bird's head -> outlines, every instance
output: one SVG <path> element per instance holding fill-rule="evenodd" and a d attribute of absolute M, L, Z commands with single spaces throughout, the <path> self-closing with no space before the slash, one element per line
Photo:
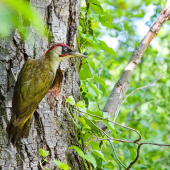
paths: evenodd
<path fill-rule="evenodd" d="M 57 43 L 53 45 L 52 44 L 51 48 L 48 49 L 45 54 L 46 57 L 51 57 L 51 56 L 56 58 L 56 59 L 60 61 L 66 58 L 75 57 L 82 57 L 86 58 L 88 57 L 84 55 L 73 50 L 72 48 L 65 44 L 61 43 Z"/>

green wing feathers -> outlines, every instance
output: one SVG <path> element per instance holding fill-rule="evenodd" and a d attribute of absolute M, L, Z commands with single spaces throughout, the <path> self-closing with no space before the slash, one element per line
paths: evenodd
<path fill-rule="evenodd" d="M 53 81 L 54 77 L 54 73 L 48 68 L 48 64 L 44 63 L 47 62 L 43 60 L 39 60 L 29 59 L 24 65 L 19 74 L 18 79 L 14 88 L 14 91 L 12 103 L 12 116 L 10 122 L 8 123 L 7 130 L 10 140 L 15 144 L 18 139 L 21 138 L 27 138 L 29 134 L 30 125 L 32 116 L 35 110 L 48 91 Z"/>

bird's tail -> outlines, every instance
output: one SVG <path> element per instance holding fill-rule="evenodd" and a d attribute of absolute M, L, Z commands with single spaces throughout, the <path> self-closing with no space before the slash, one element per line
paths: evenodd
<path fill-rule="evenodd" d="M 9 138 L 9 140 L 13 143 L 11 144 L 16 145 L 16 143 L 19 139 L 24 138 L 28 138 L 30 127 L 31 120 L 32 116 L 25 122 L 22 122 L 22 123 L 16 126 L 15 127 L 11 118 L 11 120 L 8 124 L 6 130 L 8 134 Z"/>

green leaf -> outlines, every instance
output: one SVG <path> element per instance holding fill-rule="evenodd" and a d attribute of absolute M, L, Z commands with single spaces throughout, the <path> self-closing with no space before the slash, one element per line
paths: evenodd
<path fill-rule="evenodd" d="M 114 135 L 115 138 L 117 136 L 116 131 L 112 123 L 105 120 L 103 120 L 103 121 L 112 132 Z"/>
<path fill-rule="evenodd" d="M 83 108 L 86 106 L 82 101 L 80 101 L 77 103 L 78 107 Z"/>
<path fill-rule="evenodd" d="M 75 149 L 76 151 L 79 155 L 80 156 L 84 159 L 85 159 L 89 162 L 92 163 L 95 168 L 96 168 L 97 164 L 95 160 L 91 155 L 86 155 L 88 154 L 84 155 L 83 151 L 76 146 L 72 146 L 72 147 L 67 148 L 70 149 Z"/>
<path fill-rule="evenodd" d="M 103 87 L 107 89 L 107 87 L 104 81 L 98 77 L 96 76 L 94 76 L 94 79 L 100 83 Z"/>
<path fill-rule="evenodd" d="M 95 116 L 98 116 L 102 118 L 103 116 L 100 110 L 98 109 L 97 109 L 94 111 L 87 110 L 87 113 L 89 113 Z M 98 121 L 96 120 L 102 121 L 102 119 L 91 116 L 89 117 L 93 117 L 91 118 L 95 120 Z"/>
<path fill-rule="evenodd" d="M 108 119 L 110 119 L 108 112 L 103 112 L 103 118 Z"/>
<path fill-rule="evenodd" d="M 92 74 L 90 66 L 88 63 L 86 63 L 82 65 L 81 70 L 79 75 L 81 80 L 86 80 L 88 78 L 92 78 Z"/>
<path fill-rule="evenodd" d="M 100 6 L 101 6 L 99 2 L 97 1 L 99 0 L 92 0 L 92 3 L 97 5 Z"/>
<path fill-rule="evenodd" d="M 86 94 L 87 99 L 88 98 L 92 97 L 93 98 L 97 97 L 97 95 L 94 90 L 90 87 L 89 87 L 88 91 L 90 92 Z"/>
<path fill-rule="evenodd" d="M 82 131 L 86 132 L 91 131 L 91 127 L 87 125 L 83 126 L 83 127 Z"/>
<path fill-rule="evenodd" d="M 100 21 L 105 22 L 111 23 L 112 22 L 110 14 L 107 12 L 105 12 L 101 14 L 100 17 Z"/>
<path fill-rule="evenodd" d="M 92 44 L 94 45 L 94 48 L 98 53 L 101 49 L 101 45 L 97 43 Z"/>
<path fill-rule="evenodd" d="M 83 84 L 79 87 L 84 91 L 82 92 L 88 93 L 88 87 L 86 85 Z"/>
<path fill-rule="evenodd" d="M 115 138 L 117 136 L 116 131 L 116 130 L 113 125 L 113 123 L 106 121 L 108 120 L 103 120 L 103 121 L 112 132 L 114 135 Z M 109 115 L 107 112 L 103 112 L 103 117 L 106 119 L 110 120 Z"/>
<path fill-rule="evenodd" d="M 90 144 L 90 145 L 93 151 L 94 150 L 100 150 L 99 143 L 95 141 L 91 141 Z"/>
<path fill-rule="evenodd" d="M 113 25 L 112 20 L 109 13 L 107 12 L 103 12 L 99 17 L 99 19 L 102 25 L 109 28 L 114 28 L 114 23 Z"/>
<path fill-rule="evenodd" d="M 72 149 L 76 150 L 76 151 L 80 157 L 81 156 L 83 158 L 84 158 L 84 154 L 82 150 L 76 146 L 71 146 L 73 147 L 68 147 L 68 149 Z"/>
<path fill-rule="evenodd" d="M 108 47 L 106 43 L 104 41 L 100 40 L 101 49 L 106 52 L 116 57 L 117 57 L 116 54 L 112 48 Z"/>
<path fill-rule="evenodd" d="M 86 36 L 86 41 L 88 41 L 90 43 L 92 43 L 90 44 L 94 46 L 95 40 L 94 42 L 93 36 L 89 35 Z"/>
<path fill-rule="evenodd" d="M 101 151 L 97 150 L 92 150 L 93 154 L 98 156 L 104 160 L 106 162 L 107 162 L 105 158 L 104 157 L 103 153 Z"/>
<path fill-rule="evenodd" d="M 46 159 L 42 159 L 46 162 L 48 162 L 48 160 Z"/>
<path fill-rule="evenodd" d="M 88 154 L 84 155 L 84 160 L 85 158 L 88 162 L 92 163 L 92 164 L 96 169 L 97 165 L 96 160 L 90 155 L 86 155 Z"/>
<path fill-rule="evenodd" d="M 86 124 L 85 119 L 84 121 L 84 117 L 78 117 L 80 123 L 84 125 Z"/>
<path fill-rule="evenodd" d="M 48 156 L 49 152 L 50 151 L 46 151 L 41 148 L 39 148 L 39 155 L 44 157 Z"/>
<path fill-rule="evenodd" d="M 91 98 L 97 97 L 96 96 L 95 92 L 93 95 L 92 92 L 94 92 L 93 89 L 91 93 L 91 90 L 89 88 L 89 93 L 86 94 L 85 97 L 90 99 Z"/>
<path fill-rule="evenodd" d="M 94 120 L 91 120 L 94 124 L 91 123 L 88 119 L 86 119 L 86 124 L 88 124 L 88 126 L 90 126 L 92 130 L 97 133 L 96 135 L 98 135 L 101 136 L 102 135 L 102 132 L 96 127 L 97 126 L 97 123 Z M 94 124 L 96 124 L 94 125 Z M 95 125 L 96 125 L 96 126 Z"/>
<path fill-rule="evenodd" d="M 88 46 L 94 48 L 94 46 L 96 43 L 95 37 L 89 34 L 85 34 L 81 33 L 80 36 L 81 44 L 82 42 L 83 46 Z"/>
<path fill-rule="evenodd" d="M 101 5 L 101 4 L 102 3 L 97 0 L 92 0 L 92 2 L 93 4 L 98 6 L 100 9 L 103 14 L 103 9 Z"/>
<path fill-rule="evenodd" d="M 101 94 L 104 93 L 98 89 L 95 83 L 94 86 L 90 81 L 89 83 L 90 86 L 96 94 L 97 95 L 97 99 L 101 98 Z"/>
<path fill-rule="evenodd" d="M 66 99 L 66 103 L 71 103 L 69 104 L 75 105 L 75 101 L 73 97 L 74 96 L 70 96 Z"/>
<path fill-rule="evenodd" d="M 55 160 L 54 159 L 54 163 L 57 164 L 60 169 L 69 170 L 69 166 L 66 164 L 62 162 Z"/>
<path fill-rule="evenodd" d="M 107 140 L 103 140 L 102 143 L 103 141 L 103 145 L 106 149 L 106 144 Z M 107 136 L 105 134 L 104 139 L 107 139 Z"/>
<path fill-rule="evenodd" d="M 99 7 L 98 6 L 91 3 L 90 4 L 91 10 L 98 14 L 101 14 L 101 11 Z"/>

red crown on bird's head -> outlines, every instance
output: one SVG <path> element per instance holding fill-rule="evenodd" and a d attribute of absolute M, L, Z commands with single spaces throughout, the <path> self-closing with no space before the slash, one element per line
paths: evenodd
<path fill-rule="evenodd" d="M 58 46 L 66 46 L 70 49 L 73 49 L 71 47 L 63 43 L 57 43 L 55 44 L 54 44 L 46 51 L 45 55 L 55 47 Z"/>

